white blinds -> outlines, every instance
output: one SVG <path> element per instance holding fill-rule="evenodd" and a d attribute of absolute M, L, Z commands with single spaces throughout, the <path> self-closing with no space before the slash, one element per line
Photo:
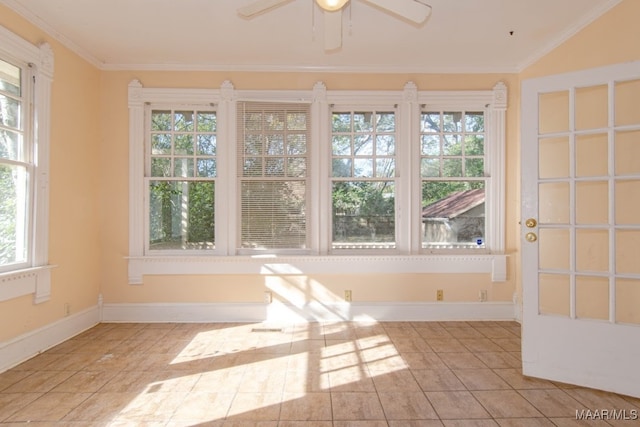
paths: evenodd
<path fill-rule="evenodd" d="M 307 201 L 308 157 L 310 138 L 310 106 L 305 104 L 255 102 L 239 102 L 237 118 L 238 181 L 240 197 L 241 224 L 240 229 L 240 247 L 250 249 L 303 249 L 307 247 L 306 210 Z"/>

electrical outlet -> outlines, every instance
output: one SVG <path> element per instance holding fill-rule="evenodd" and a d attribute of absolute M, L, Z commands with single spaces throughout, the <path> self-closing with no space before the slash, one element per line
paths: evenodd
<path fill-rule="evenodd" d="M 438 291 L 437 289 L 437 293 L 436 297 L 437 301 L 443 301 L 443 290 L 439 289 Z"/>
<path fill-rule="evenodd" d="M 479 301 L 482 302 L 486 302 L 487 300 L 487 290 L 480 290 L 479 295 Z"/>
<path fill-rule="evenodd" d="M 345 290 L 344 293 L 344 300 L 347 302 L 351 302 L 352 300 L 352 291 L 350 290 Z"/>
<path fill-rule="evenodd" d="M 272 301 L 272 293 L 269 291 L 265 291 L 264 294 L 264 303 L 270 304 Z"/>

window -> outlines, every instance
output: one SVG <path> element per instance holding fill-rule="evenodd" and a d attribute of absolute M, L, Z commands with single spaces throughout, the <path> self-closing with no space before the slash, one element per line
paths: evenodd
<path fill-rule="evenodd" d="M 305 250 L 308 246 L 307 216 L 308 158 L 310 135 L 310 108 L 308 104 L 287 104 L 248 102 L 240 102 L 237 109 L 238 131 L 237 155 L 238 161 L 238 188 L 240 212 L 239 242 L 241 249 L 264 250 Z"/>
<path fill-rule="evenodd" d="M 217 115 L 215 111 L 207 110 L 181 108 L 177 110 L 169 109 L 150 109 L 147 165 L 149 214 L 148 229 L 148 247 L 150 251 L 159 250 L 200 250 L 213 249 L 215 245 L 215 182 L 217 171 L 216 146 Z"/>
<path fill-rule="evenodd" d="M 485 248 L 485 191 L 487 179 L 485 175 L 485 149 L 484 112 L 454 111 L 423 111 L 421 115 L 421 168 L 422 248 Z"/>
<path fill-rule="evenodd" d="M 396 248 L 395 207 L 395 164 L 396 128 L 395 111 L 334 111 L 331 117 L 332 195 L 332 249 Z"/>
<path fill-rule="evenodd" d="M 53 57 L 51 48 L 46 43 L 37 48 L 0 26 L 0 195 L 0 278 L 0 301 L 31 293 L 35 294 L 34 302 L 38 303 L 48 300 L 50 293 L 50 275 L 48 262 L 48 205 L 49 109 L 51 82 L 53 71 Z"/>
<path fill-rule="evenodd" d="M 237 90 L 227 81 L 218 89 L 143 88 L 138 80 L 129 84 L 130 140 L 130 223 L 129 282 L 139 285 L 144 274 L 271 274 L 275 272 L 334 273 L 383 272 L 492 273 L 495 281 L 505 280 L 503 179 L 506 88 L 500 83 L 491 91 L 452 92 L 420 91 L 410 82 L 403 91 L 328 91 L 320 81 L 309 91 L 260 90 Z"/>

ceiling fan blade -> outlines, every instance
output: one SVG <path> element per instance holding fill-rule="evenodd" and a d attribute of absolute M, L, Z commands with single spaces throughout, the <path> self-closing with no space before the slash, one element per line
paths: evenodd
<path fill-rule="evenodd" d="M 248 5 L 237 9 L 238 14 L 245 18 L 250 18 L 256 15 L 267 11 L 285 4 L 293 0 L 258 0 Z"/>
<path fill-rule="evenodd" d="M 328 51 L 340 48 L 342 43 L 342 10 L 332 11 L 324 11 L 324 48 Z"/>
<path fill-rule="evenodd" d="M 417 24 L 423 23 L 431 14 L 431 6 L 427 5 L 427 4 L 417 0 L 361 0 L 373 5 L 413 22 Z"/>

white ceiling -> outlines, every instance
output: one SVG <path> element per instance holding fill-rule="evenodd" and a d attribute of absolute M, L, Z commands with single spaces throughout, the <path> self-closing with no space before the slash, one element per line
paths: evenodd
<path fill-rule="evenodd" d="M 293 0 L 282 6 L 248 20 L 237 15 L 236 9 L 255 0 L 0 0 L 4 4 L 18 12 L 101 69 L 248 70 L 302 70 L 412 72 L 518 72 L 617 4 L 621 0 L 426 0 L 432 7 L 432 15 L 424 25 L 416 26 L 359 0 L 351 0 L 343 14 L 343 47 L 329 54 L 323 50 L 322 12 L 312 0 Z"/>

